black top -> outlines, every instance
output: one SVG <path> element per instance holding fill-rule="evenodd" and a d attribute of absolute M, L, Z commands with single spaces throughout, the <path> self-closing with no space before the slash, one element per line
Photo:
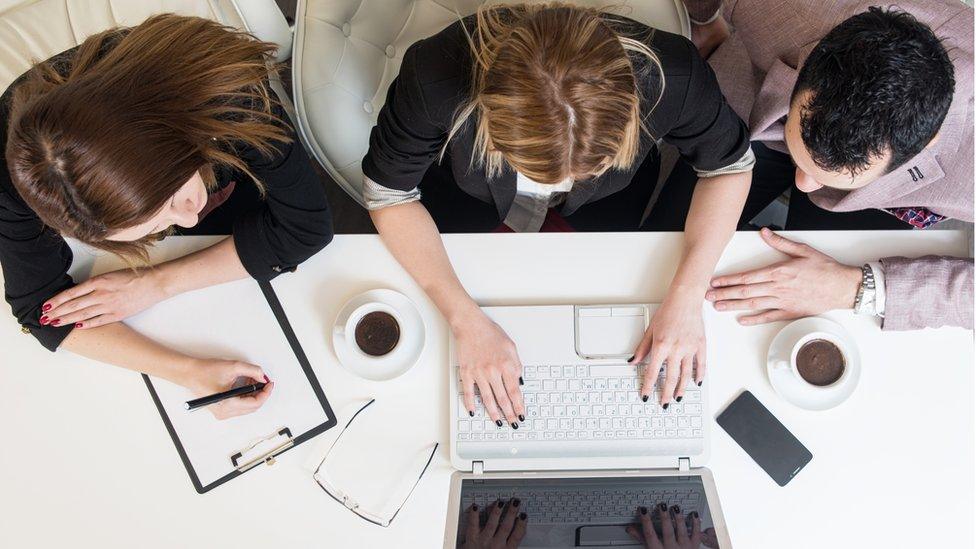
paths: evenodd
<path fill-rule="evenodd" d="M 659 103 L 654 107 L 660 91 L 660 73 L 643 55 L 632 53 L 631 58 L 642 90 L 641 113 L 648 132 L 642 132 L 640 154 L 633 166 L 627 171 L 610 170 L 598 178 L 575 184 L 561 212 L 567 216 L 584 204 L 607 196 L 628 186 L 641 162 L 659 138 L 676 146 L 685 160 L 700 171 L 718 170 L 737 162 L 749 149 L 748 128 L 726 102 L 713 73 L 690 41 L 680 36 L 651 28 L 626 18 L 606 14 L 606 19 L 618 34 L 640 39 L 651 47 L 661 62 L 666 85 Z M 460 20 L 435 35 L 414 44 L 406 51 L 399 75 L 390 86 L 385 104 L 371 133 L 369 150 L 362 164 L 364 175 L 387 188 L 407 191 L 418 186 L 429 166 L 438 158 L 458 107 L 469 94 L 473 57 Z M 501 219 L 505 218 L 516 194 L 516 174 L 510 169 L 490 184 L 484 169 L 469 169 L 474 143 L 474 123 L 469 119 L 447 147 L 455 180 L 464 191 L 496 206 Z M 468 17 L 462 22 L 472 28 L 474 18 Z"/>
<path fill-rule="evenodd" d="M 290 271 L 329 243 L 333 237 L 332 222 L 324 187 L 292 128 L 284 123 L 290 143 L 274 143 L 275 152 L 270 158 L 249 147 L 238 146 L 236 153 L 266 188 L 266 198 L 256 209 L 240 213 L 233 225 L 233 237 L 236 250 L 245 269 L 256 280 L 270 280 L 282 272 Z M 45 225 L 14 188 L 4 155 L 0 153 L 0 265 L 3 271 L 6 299 L 19 323 L 31 333 L 49 350 L 55 350 L 74 326 L 53 327 L 40 325 L 41 307 L 46 300 L 75 285 L 67 271 L 72 261 L 72 252 L 62 237 Z M 22 75 L 0 98 L 0 152 L 6 149 L 10 102 L 13 89 L 24 79 Z M 219 190 L 235 180 L 237 185 L 253 184 L 247 175 L 219 169 L 215 171 Z M 54 57 L 59 70 L 68 68 L 74 48 Z M 278 106 L 274 113 L 282 120 L 286 120 L 286 113 Z"/>

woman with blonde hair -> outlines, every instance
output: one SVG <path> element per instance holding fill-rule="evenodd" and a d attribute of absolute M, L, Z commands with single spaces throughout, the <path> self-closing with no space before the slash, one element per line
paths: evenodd
<path fill-rule="evenodd" d="M 705 371 L 705 343 L 701 313 L 704 295 L 715 265 L 734 229 L 749 188 L 754 160 L 746 127 L 726 103 L 713 75 L 690 41 L 620 16 L 562 3 L 489 6 L 409 48 L 371 135 L 369 152 L 363 161 L 365 198 L 372 218 L 387 247 L 434 301 L 449 323 L 454 336 L 466 409 L 473 414 L 476 386 L 491 418 L 501 427 L 503 419 L 515 429 L 525 414 L 519 383 L 522 368 L 513 342 L 480 309 L 462 287 L 447 257 L 437 231 L 466 232 L 495 230 L 536 231 L 547 225 L 578 230 L 637 230 L 658 176 L 657 139 L 674 144 L 700 177 L 686 227 L 684 254 L 669 291 L 631 361 L 647 363 L 641 398 L 648 400 L 660 365 L 668 363 L 660 405 L 681 399 L 687 382 L 702 383 Z"/>
<path fill-rule="evenodd" d="M 325 246 L 332 237 L 331 220 L 324 189 L 268 87 L 275 46 L 205 19 L 160 14 L 132 28 L 115 29 L 87 38 L 81 45 L 38 64 L 10 86 L 0 99 L 0 150 L 0 255 L 7 299 L 21 325 L 51 351 L 63 348 L 83 356 L 161 377 L 205 395 L 228 389 L 239 376 L 268 382 L 260 366 L 227 360 L 188 356 L 143 337 L 119 321 L 176 294 L 247 277 L 265 281 L 297 265 Z M 124 257 L 134 266 L 145 262 L 150 243 L 173 231 L 180 234 L 233 234 L 209 248 L 156 266 L 113 271 L 76 285 L 67 273 L 73 258 L 64 236 Z M 260 407 L 273 390 L 273 380 L 257 395 L 224 401 L 210 409 L 219 418 L 247 413 Z"/>

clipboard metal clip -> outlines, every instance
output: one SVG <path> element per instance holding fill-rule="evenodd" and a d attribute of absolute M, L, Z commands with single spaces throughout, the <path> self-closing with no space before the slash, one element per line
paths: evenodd
<path fill-rule="evenodd" d="M 275 457 L 286 450 L 294 446 L 295 442 L 289 428 L 283 427 L 268 435 L 255 440 L 247 446 L 231 456 L 231 463 L 242 473 L 264 462 L 271 467 L 275 462 Z"/>

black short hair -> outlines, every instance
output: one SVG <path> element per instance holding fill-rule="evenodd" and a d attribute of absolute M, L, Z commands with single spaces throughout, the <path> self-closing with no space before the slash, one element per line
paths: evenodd
<path fill-rule="evenodd" d="M 801 68 L 793 94 L 794 99 L 800 92 L 809 91 L 813 94 L 801 116 L 801 136 L 814 161 L 820 168 L 831 171 L 845 169 L 854 174 L 867 170 L 871 160 L 890 150 L 892 155 L 887 171 L 895 169 L 922 151 L 938 132 L 950 107 L 955 87 L 954 69 L 946 50 L 931 29 L 906 12 L 872 7 L 868 11 L 851 17 L 830 31 L 817 45 Z"/>

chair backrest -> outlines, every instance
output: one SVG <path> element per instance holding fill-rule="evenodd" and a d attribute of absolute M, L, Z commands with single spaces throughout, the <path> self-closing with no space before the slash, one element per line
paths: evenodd
<path fill-rule="evenodd" d="M 168 12 L 209 18 L 226 25 L 251 32 L 261 39 L 279 44 L 278 60 L 289 58 L 291 50 L 291 34 L 283 15 L 273 0 L 128 0 L 124 1 L 102 0 L 0 0 L 0 93 L 35 63 L 78 45 L 88 36 L 116 26 L 133 26 L 154 14 Z"/>
<path fill-rule="evenodd" d="M 362 204 L 362 180 L 361 161 L 367 151 L 369 134 L 384 103 L 388 87 L 398 73 L 404 51 L 414 42 L 434 34 L 464 16 L 472 14 L 485 0 L 299 0 L 297 14 L 292 66 L 293 94 L 300 130 L 308 148 L 340 186 Z M 578 4 L 600 7 L 619 6 L 613 10 L 655 28 L 690 37 L 690 22 L 681 0 L 573 0 Z"/>

